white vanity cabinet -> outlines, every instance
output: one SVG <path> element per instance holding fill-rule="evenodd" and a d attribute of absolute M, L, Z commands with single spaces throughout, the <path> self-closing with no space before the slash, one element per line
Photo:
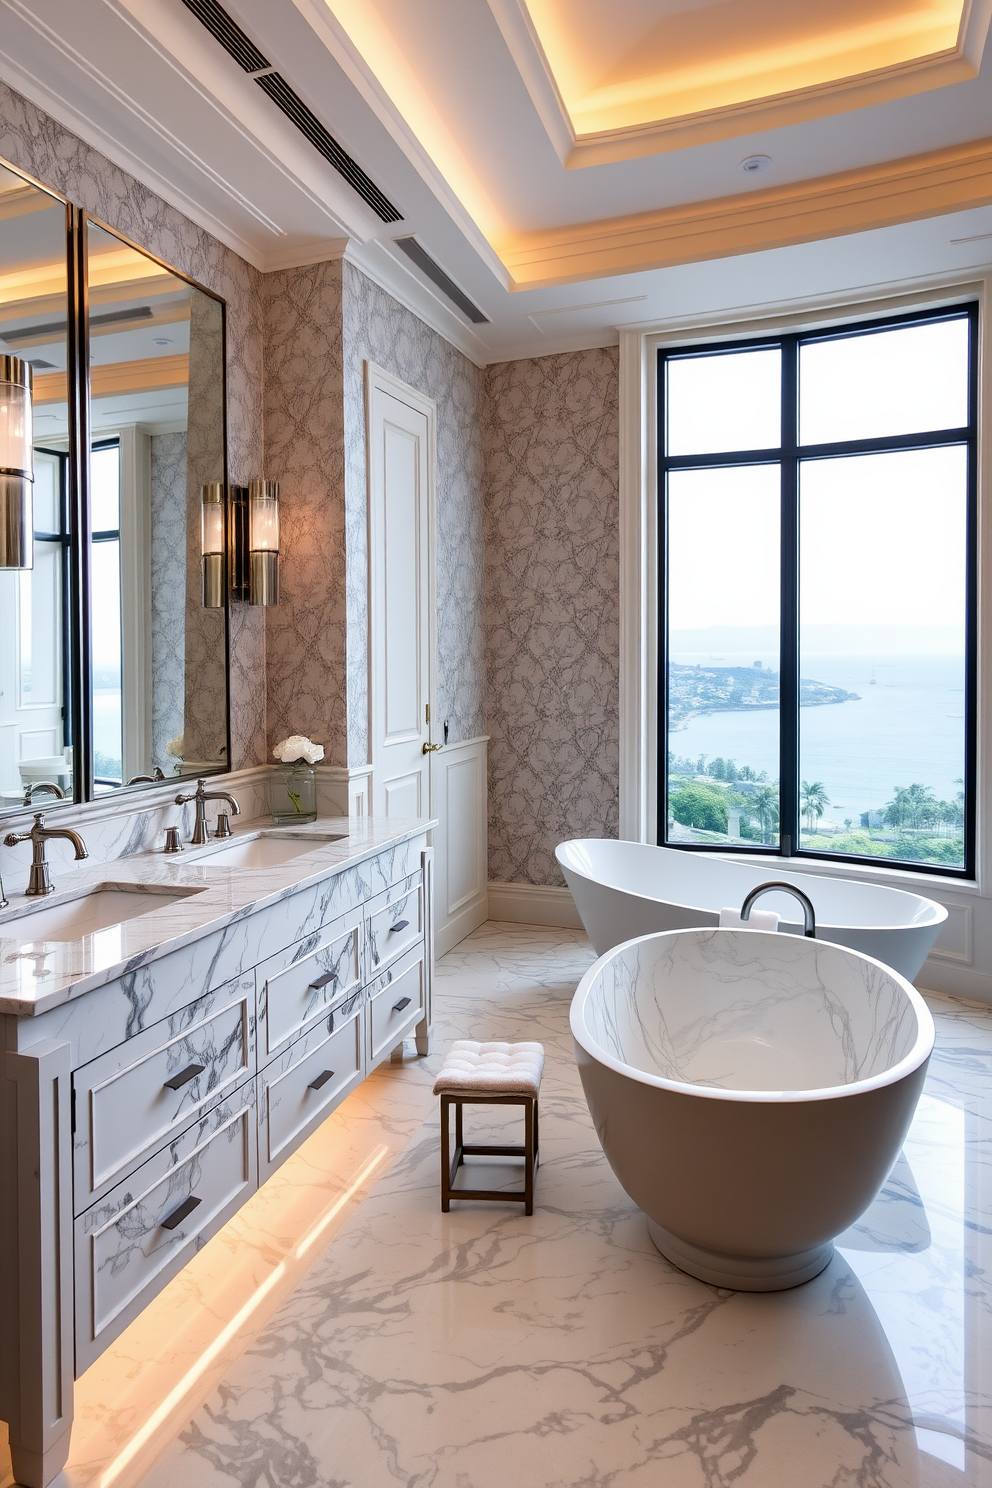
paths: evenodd
<path fill-rule="evenodd" d="M 121 974 L 33 1016 L 3 1015 L 0 1150 L 0 1418 L 8 1421 L 16 1481 L 28 1488 L 46 1488 L 65 1462 L 72 1419 L 72 1383 L 247 1199 L 365 1077 L 412 1033 L 422 1054 L 429 1050 L 432 978 L 431 853 L 423 830 L 353 863 L 337 863 L 265 904 L 209 922 L 182 946 L 122 967 Z"/>

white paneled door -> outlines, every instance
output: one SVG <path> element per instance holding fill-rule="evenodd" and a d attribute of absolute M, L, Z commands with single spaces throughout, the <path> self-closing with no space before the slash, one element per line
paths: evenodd
<path fill-rule="evenodd" d="M 420 817 L 431 815 L 429 756 L 432 743 L 431 709 L 434 678 L 434 503 L 433 499 L 435 404 L 376 367 L 367 366 L 369 461 L 370 613 L 370 708 L 373 815 Z"/>

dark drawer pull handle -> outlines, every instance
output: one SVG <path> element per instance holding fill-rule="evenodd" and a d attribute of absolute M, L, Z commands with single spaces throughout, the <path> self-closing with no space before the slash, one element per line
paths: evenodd
<path fill-rule="evenodd" d="M 410 997 L 403 997 L 394 1005 L 392 1010 L 394 1013 L 402 1011 L 405 1007 L 409 1005 L 411 1000 Z"/>
<path fill-rule="evenodd" d="M 177 1091 L 205 1070 L 205 1065 L 193 1063 L 164 1082 L 164 1087 Z"/>
<path fill-rule="evenodd" d="M 336 971 L 328 971 L 310 983 L 308 990 L 319 990 L 332 981 L 338 980 Z"/>
<path fill-rule="evenodd" d="M 161 1221 L 161 1227 L 170 1231 L 178 1227 L 193 1211 L 202 1202 L 200 1198 L 191 1195 L 178 1206 L 171 1214 Z"/>
<path fill-rule="evenodd" d="M 334 1075 L 334 1070 L 325 1069 L 313 1080 L 309 1083 L 308 1088 L 315 1090 L 320 1090 Z"/>
<path fill-rule="evenodd" d="M 409 920 L 400 920 L 391 926 L 389 932 L 390 934 L 405 928 L 409 925 Z"/>

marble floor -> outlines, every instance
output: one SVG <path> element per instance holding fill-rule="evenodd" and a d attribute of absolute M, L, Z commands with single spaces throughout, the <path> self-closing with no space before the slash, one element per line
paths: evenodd
<path fill-rule="evenodd" d="M 359 1184 L 327 1219 L 309 1223 L 310 1247 L 258 1326 L 215 1357 L 195 1414 L 176 1419 L 150 1468 L 116 1477 L 153 1488 L 603 1488 L 992 1488 L 992 1009 L 933 996 L 938 1034 L 926 1089 L 905 1150 L 877 1202 L 841 1240 L 832 1264 L 815 1281 L 785 1294 L 749 1295 L 719 1290 L 684 1276 L 653 1251 L 643 1219 L 615 1181 L 592 1130 L 571 1053 L 567 1019 L 571 992 L 593 954 L 580 932 L 488 924 L 439 962 L 436 1055 L 381 1070 L 350 1117 L 347 1102 L 335 1118 Z M 443 1216 L 438 1206 L 438 1122 L 429 1079 L 449 1038 L 540 1038 L 548 1056 L 542 1096 L 542 1159 L 533 1219 L 508 1206 L 462 1204 Z"/>

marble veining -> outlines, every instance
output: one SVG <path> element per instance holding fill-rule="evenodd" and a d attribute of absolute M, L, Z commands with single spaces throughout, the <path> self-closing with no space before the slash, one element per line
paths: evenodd
<path fill-rule="evenodd" d="M 900 981 L 885 968 L 828 944 L 795 937 L 714 930 L 677 932 L 610 954 L 583 1009 L 584 1028 L 601 1049 L 623 1065 L 667 1080 L 729 1090 L 801 1090 L 853 1084 L 889 1070 L 911 1052 L 918 1028 L 913 1008 Z"/>
<path fill-rule="evenodd" d="M 319 819 L 309 828 L 299 829 L 299 835 L 320 837 L 335 829 L 344 835 L 284 864 L 257 869 L 211 867 L 209 855 L 171 860 L 158 853 L 117 861 L 113 875 L 115 885 L 165 886 L 201 890 L 122 924 L 67 942 L 36 942 L 26 947 L 23 928 L 12 929 L 27 903 L 22 894 L 11 894 L 11 909 L 0 915 L 0 1014 L 39 1015 L 112 983 L 113 1015 L 108 1005 L 96 1021 L 109 1046 L 250 967 L 412 872 L 409 847 L 431 824 L 394 818 Z M 108 880 L 106 865 L 95 864 L 63 875 L 63 890 L 46 901 L 49 907 Z M 182 978 L 168 975 L 168 956 L 182 947 L 192 947 L 182 958 Z M 154 1016 L 149 1011 L 162 976 L 169 983 L 166 1006 L 158 997 Z M 279 906 L 278 919 L 260 912 Z M 58 1023 L 60 1036 L 67 1036 L 64 1023 Z"/>
<path fill-rule="evenodd" d="M 542 1092 L 542 1155 L 534 1219 L 494 1205 L 462 1204 L 448 1216 L 439 1215 L 435 1113 L 156 1462 L 137 1479 L 145 1487 L 340 1488 L 503 1488 L 509 1481 L 544 1488 L 987 1488 L 992 1482 L 992 1391 L 986 1365 L 992 1343 L 992 1216 L 988 1175 L 992 1145 L 992 1011 L 937 995 L 929 999 L 939 1032 L 928 1083 L 902 1156 L 873 1206 L 842 1237 L 828 1269 L 802 1288 L 765 1296 L 728 1292 L 688 1278 L 659 1256 L 601 1153 L 579 1086 L 568 1035 L 568 1003 L 593 954 L 580 932 L 487 925 L 440 962 L 435 992 L 437 1053 L 404 1069 L 395 1091 L 432 1077 L 452 1036 L 541 1040 L 548 1056 Z"/>

